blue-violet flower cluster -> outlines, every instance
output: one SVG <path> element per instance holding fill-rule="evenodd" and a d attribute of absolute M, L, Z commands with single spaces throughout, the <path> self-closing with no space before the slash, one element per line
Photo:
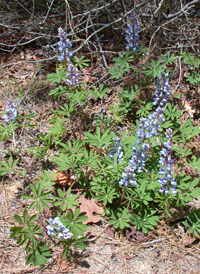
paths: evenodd
<path fill-rule="evenodd" d="M 67 76 L 67 80 L 66 81 L 69 85 L 74 86 L 72 85 L 76 84 L 78 85 L 79 83 L 79 79 L 78 81 L 79 74 L 77 73 L 75 68 L 73 64 L 71 63 L 69 64 L 68 65 L 68 72 L 66 76 Z"/>
<path fill-rule="evenodd" d="M 163 116 L 165 109 L 164 109 L 168 102 L 170 94 L 170 91 L 168 78 L 168 74 L 163 74 L 163 76 L 158 78 L 157 83 L 157 88 L 153 103 L 153 105 L 158 105 L 155 111 L 147 117 L 142 117 L 139 122 L 139 128 L 136 133 L 138 138 L 135 145 L 132 148 L 133 153 L 132 157 L 128 163 L 129 165 L 125 168 L 125 172 L 122 173 L 122 178 L 119 182 L 120 185 L 126 186 L 130 184 L 135 187 L 136 183 L 136 172 L 141 173 L 143 168 L 145 167 L 145 163 L 147 158 L 147 153 L 149 146 L 145 141 L 157 135 L 161 122 L 162 124 L 165 120 Z M 164 145 L 169 145 L 169 143 L 164 143 Z M 173 179 L 172 182 L 173 184 Z"/>
<path fill-rule="evenodd" d="M 13 100 L 8 100 L 6 106 L 5 113 L 3 117 L 4 118 L 4 122 L 8 123 L 12 121 L 12 120 L 15 121 L 16 121 L 17 111 L 16 112 L 16 107 L 13 102 Z"/>
<path fill-rule="evenodd" d="M 162 77 L 158 77 L 157 80 L 157 88 L 155 94 L 154 99 L 152 104 L 155 106 L 156 105 L 160 105 L 160 107 L 165 107 L 168 102 L 168 99 L 170 95 L 170 89 L 169 84 L 168 73 L 163 73 Z"/>
<path fill-rule="evenodd" d="M 172 172 L 173 162 L 171 155 L 172 144 L 173 132 L 171 128 L 168 128 L 166 132 L 166 137 L 168 140 L 167 142 L 163 142 L 163 146 L 164 146 L 160 152 L 161 156 L 158 163 L 160 164 L 159 174 L 161 175 L 158 181 L 160 183 L 161 187 L 159 191 L 160 193 L 165 192 L 165 194 L 168 194 L 170 189 L 172 194 L 176 194 L 176 188 L 177 184 L 175 180 L 172 176 Z"/>
<path fill-rule="evenodd" d="M 71 57 L 73 56 L 73 53 L 68 49 L 72 47 L 72 45 L 69 39 L 67 39 L 67 35 L 64 30 L 61 27 L 58 29 L 58 33 L 60 40 L 58 43 L 58 50 L 60 54 L 60 56 L 58 58 L 59 61 L 67 61 L 69 62 Z"/>
<path fill-rule="evenodd" d="M 126 50 L 140 51 L 139 50 L 139 32 L 140 26 L 137 22 L 137 20 L 135 14 L 133 14 L 130 18 L 131 23 L 129 24 L 127 24 L 126 36 L 125 39 L 127 42 Z"/>
<path fill-rule="evenodd" d="M 69 233 L 69 229 L 65 227 L 61 221 L 60 222 L 60 217 L 55 217 L 54 219 L 52 218 L 49 219 L 49 222 L 52 224 L 46 226 L 47 230 L 47 234 L 51 236 L 55 235 L 56 231 L 58 234 L 58 239 L 63 240 L 64 238 L 64 240 L 72 238 L 73 235 L 70 231 Z"/>
<path fill-rule="evenodd" d="M 60 53 L 60 55 L 58 58 L 59 61 L 64 61 L 65 65 L 68 65 L 68 69 L 67 74 L 66 73 L 67 78 L 66 82 L 70 85 L 72 86 L 75 84 L 79 85 L 79 81 L 78 79 L 79 75 L 76 71 L 76 70 L 74 66 L 70 61 L 73 54 L 73 53 L 68 49 L 72 47 L 72 45 L 69 39 L 67 39 L 67 35 L 62 28 L 59 28 L 58 31 L 59 36 L 60 40 L 58 43 L 59 48 L 58 49 Z"/>
<path fill-rule="evenodd" d="M 117 163 L 119 163 L 123 161 L 123 157 L 122 144 L 120 140 L 122 140 L 118 137 L 116 138 L 112 138 L 113 141 L 111 145 L 111 149 L 108 155 L 111 159 L 113 162 L 114 160 L 114 154 L 116 154 L 117 158 Z"/>
<path fill-rule="evenodd" d="M 146 159 L 147 157 L 147 153 L 146 153 L 149 147 L 149 145 L 145 143 L 144 143 L 140 146 L 134 145 L 132 148 L 133 153 L 132 157 L 129 161 L 129 166 L 125 167 L 125 172 L 122 173 L 123 178 L 119 181 L 120 186 L 121 185 L 128 186 L 128 184 L 133 185 L 131 186 L 136 186 L 136 182 L 135 178 L 136 176 L 136 172 L 141 173 L 143 168 L 144 168 Z"/>

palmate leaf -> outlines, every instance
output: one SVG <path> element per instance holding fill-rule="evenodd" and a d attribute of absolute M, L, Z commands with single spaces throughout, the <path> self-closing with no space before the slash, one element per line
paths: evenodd
<path fill-rule="evenodd" d="M 133 56 L 131 52 L 129 51 L 127 51 L 124 56 L 122 53 L 119 52 L 118 55 L 120 56 L 116 58 L 113 58 L 113 61 L 115 61 L 115 64 L 120 66 L 121 71 L 124 68 L 129 69 L 130 67 L 129 62 L 132 62 L 133 60 Z"/>
<path fill-rule="evenodd" d="M 188 213 L 187 214 L 187 221 L 185 221 L 181 222 L 187 227 L 189 228 L 189 230 L 193 236 L 194 235 L 196 238 L 200 238 L 200 209 L 196 209 L 198 210 L 194 210 Z"/>
<path fill-rule="evenodd" d="M 51 73 L 47 75 L 47 81 L 50 81 L 52 83 L 57 83 L 55 82 L 60 83 L 62 79 L 64 82 L 66 79 L 66 70 L 64 69 L 60 69 L 56 68 L 56 73 Z"/>
<path fill-rule="evenodd" d="M 1 176 L 11 173 L 15 168 L 19 160 L 20 159 L 18 159 L 14 161 L 13 160 L 12 156 L 11 155 L 8 160 L 8 163 L 7 163 L 4 161 L 0 161 L 0 176 Z"/>
<path fill-rule="evenodd" d="M 78 239 L 79 236 L 83 236 L 84 235 L 84 231 L 88 229 L 87 225 L 83 224 L 82 222 L 86 221 L 89 218 L 86 216 L 79 216 L 80 214 L 80 210 L 81 209 L 77 208 L 74 213 L 73 215 L 71 210 L 68 210 L 67 212 L 67 216 L 62 216 L 60 219 L 63 224 L 73 233 L 75 239 Z"/>
<path fill-rule="evenodd" d="M 90 65 L 87 63 L 91 61 L 89 59 L 85 59 L 85 56 L 81 56 L 79 59 L 77 56 L 75 56 L 73 62 L 75 65 L 75 67 L 78 67 L 78 65 L 81 70 L 84 66 L 88 67 Z"/>
<path fill-rule="evenodd" d="M 53 204 L 56 206 L 61 206 L 62 211 L 66 211 L 67 208 L 72 208 L 73 210 L 74 206 L 75 206 L 79 204 L 77 200 L 78 196 L 79 195 L 71 195 L 71 188 L 69 188 L 65 195 L 61 189 L 58 189 L 57 191 L 60 197 L 55 197 L 56 200 L 59 200 Z"/>
<path fill-rule="evenodd" d="M 44 173 L 40 173 L 38 177 L 37 176 L 37 181 L 34 182 L 38 185 L 42 185 L 44 188 L 49 189 L 53 189 L 54 184 L 55 184 L 54 180 L 56 179 L 57 175 L 55 175 L 55 171 L 51 172 L 49 172 L 46 170 L 45 169 Z"/>
<path fill-rule="evenodd" d="M 30 253 L 27 257 L 26 261 L 26 265 L 30 264 L 32 261 L 34 266 L 40 266 L 44 264 L 44 263 L 47 264 L 48 262 L 48 258 L 51 257 L 51 253 L 48 251 L 49 247 L 49 245 L 45 245 L 44 242 L 40 241 L 35 247 L 36 248 L 29 248 L 28 252 Z"/>
<path fill-rule="evenodd" d="M 126 227 L 130 227 L 131 218 L 132 214 L 130 213 L 128 213 L 128 209 L 127 208 L 122 211 L 121 210 L 117 213 L 113 213 L 111 216 L 112 221 L 111 219 L 108 223 L 114 226 L 114 228 L 118 228 L 123 229 Z"/>
<path fill-rule="evenodd" d="M 92 134 L 88 132 L 85 132 L 85 137 L 84 142 L 85 142 L 97 147 L 97 148 L 101 148 L 103 146 L 107 146 L 111 144 L 112 142 L 112 138 L 114 135 L 114 133 L 110 133 L 109 135 L 110 130 L 109 128 L 104 131 L 102 135 L 101 134 L 100 129 L 98 126 L 96 129 L 96 134 Z"/>
<path fill-rule="evenodd" d="M 192 161 L 189 161 L 189 164 L 199 172 L 200 172 L 200 158 L 197 159 L 196 156 L 193 155 L 191 158 Z"/>
<path fill-rule="evenodd" d="M 167 55 L 161 55 L 159 58 L 159 60 L 163 61 L 165 64 L 165 65 L 168 64 L 173 64 L 177 59 L 177 58 L 173 53 L 171 54 L 169 50 L 166 54 Z"/>
<path fill-rule="evenodd" d="M 34 202 L 30 204 L 29 208 L 32 209 L 36 207 L 38 212 L 43 212 L 44 208 L 49 208 L 49 203 L 52 203 L 53 200 L 47 196 L 50 196 L 52 192 L 52 191 L 43 192 L 45 191 L 43 190 L 47 188 L 44 188 L 43 184 L 39 183 L 38 184 L 38 185 L 34 186 L 36 185 L 30 184 L 31 191 L 32 189 L 33 196 L 29 195 L 23 195 L 23 198 L 28 199 L 34 200 Z"/>
<path fill-rule="evenodd" d="M 108 185 L 110 186 L 101 189 L 95 198 L 99 201 L 102 201 L 104 207 L 107 203 L 112 203 L 113 199 L 115 199 L 118 195 L 118 194 L 114 188 L 115 187 Z"/>
<path fill-rule="evenodd" d="M 41 229 L 37 224 L 38 223 L 34 223 L 34 222 L 37 217 L 37 215 L 34 215 L 29 218 L 28 215 L 28 211 L 26 210 L 24 210 L 23 214 L 23 218 L 17 215 L 14 216 L 15 220 L 20 223 L 21 226 L 15 226 L 10 229 L 11 234 L 10 237 L 13 238 L 17 236 L 17 244 L 21 246 L 22 245 L 26 243 L 25 251 L 26 250 L 27 251 L 29 249 L 30 243 L 32 247 L 34 247 L 38 241 L 38 237 L 42 237 L 43 235 L 44 234 L 40 233 Z"/>
<path fill-rule="evenodd" d="M 148 231 L 149 230 L 154 230 L 155 226 L 157 226 L 157 225 L 159 221 L 159 216 L 155 216 L 156 210 L 149 210 L 146 208 L 144 206 L 142 210 L 140 210 L 139 214 L 133 214 L 131 218 L 131 221 L 133 225 L 136 225 L 136 229 L 138 230 L 142 229 L 142 232 L 146 234 Z"/>
<path fill-rule="evenodd" d="M 90 95 L 91 95 L 96 99 L 98 98 L 103 99 L 103 97 L 107 97 L 107 93 L 109 90 L 109 88 L 105 88 L 104 90 L 104 86 L 103 84 L 98 88 L 95 86 L 93 86 L 94 90 L 90 90 Z"/>
<path fill-rule="evenodd" d="M 59 166 L 58 170 L 62 171 L 67 170 L 71 168 L 71 164 L 69 160 L 65 154 L 61 153 L 59 153 L 59 157 L 53 156 L 51 157 L 51 161 L 52 161 L 58 165 Z"/>
<path fill-rule="evenodd" d="M 155 78 L 156 77 L 160 77 L 165 70 L 165 64 L 162 64 L 158 61 L 154 61 L 153 59 L 150 64 L 146 66 L 146 70 L 142 72 L 145 74 L 151 76 Z"/>
<path fill-rule="evenodd" d="M 53 126 L 54 127 L 48 128 L 49 133 L 48 131 L 49 136 L 50 135 L 62 135 L 62 134 L 65 130 L 65 129 L 64 125 L 62 121 L 57 119 Z"/>
<path fill-rule="evenodd" d="M 185 123 L 180 129 L 181 132 L 183 137 L 185 137 L 186 143 L 192 139 L 194 137 L 200 133 L 200 128 L 195 127 L 191 124 L 193 123 L 192 120 L 193 119 L 188 119 Z"/>
<path fill-rule="evenodd" d="M 112 79 L 118 79 L 124 74 L 127 72 L 128 72 L 129 68 L 125 67 L 126 68 L 122 68 L 116 64 L 114 65 L 114 69 L 108 68 Z"/>

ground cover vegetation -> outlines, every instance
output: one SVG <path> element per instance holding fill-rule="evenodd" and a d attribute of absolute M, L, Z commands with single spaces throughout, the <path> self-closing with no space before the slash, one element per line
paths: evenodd
<path fill-rule="evenodd" d="M 14 215 L 15 224 L 10 230 L 10 237 L 16 239 L 17 244 L 25 249 L 27 255 L 26 264 L 37 266 L 47 264 L 53 253 L 53 246 L 62 246 L 62 257 L 72 261 L 74 248 L 86 248 L 88 223 L 92 222 L 87 211 L 81 210 L 80 197 L 88 201 L 96 200 L 103 211 L 102 215 L 107 219 L 110 227 L 122 233 L 128 228 L 147 234 L 157 228 L 162 220 L 173 219 L 174 210 L 187 212 L 181 219 L 181 225 L 191 233 L 192 237 L 200 239 L 200 208 L 190 205 L 200 197 L 199 174 L 200 170 L 199 149 L 199 90 L 200 78 L 199 74 L 200 56 L 198 46 L 199 40 L 198 31 L 200 22 L 198 1 L 159 1 L 88 1 L 65 2 L 65 24 L 60 22 L 52 23 L 53 19 L 62 7 L 53 2 L 34 1 L 34 11 L 31 2 L 19 2 L 22 8 L 30 13 L 30 27 L 32 21 L 42 20 L 44 33 L 39 30 L 41 23 L 34 27 L 33 35 L 29 40 L 28 29 L 24 30 L 27 34 L 17 43 L 13 42 L 18 26 L 12 27 L 9 17 L 1 27 L 15 33 L 9 43 L 0 43 L 3 50 L 10 53 L 34 41 L 37 53 L 32 63 L 40 64 L 30 86 L 27 90 L 17 84 L 18 96 L 11 95 L 4 103 L 1 114 L 0 137 L 2 147 L 0 165 L 0 175 L 3 180 L 20 177 L 25 187 L 20 198 L 24 205 L 23 213 Z M 34 89 L 44 71 L 46 71 L 46 86 L 53 105 L 49 112 L 46 132 L 38 131 L 34 138 L 34 145 L 28 148 L 25 152 L 33 161 L 42 163 L 42 172 L 32 179 L 34 171 L 23 165 L 23 157 L 17 147 L 17 141 L 26 129 L 34 130 L 40 121 L 36 112 L 29 113 L 21 112 L 21 107 L 34 93 Z M 0 6 L 1 11 L 12 9 L 13 2 Z M 51 23 L 53 29 L 47 34 L 46 27 Z M 11 143 L 15 149 L 6 148 L 6 143 Z M 38 57 L 41 50 L 44 57 L 42 62 Z M 53 63 L 53 69 L 46 66 Z M 120 42 L 116 44 L 115 35 Z M 191 142 L 198 144 L 190 147 Z M 41 14 L 42 7 L 46 14 Z"/>

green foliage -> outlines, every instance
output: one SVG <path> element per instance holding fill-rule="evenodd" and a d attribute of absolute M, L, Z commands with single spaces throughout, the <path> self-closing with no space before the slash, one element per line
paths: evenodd
<path fill-rule="evenodd" d="M 146 173 L 143 178 L 139 179 L 139 183 L 137 184 L 135 188 L 123 188 L 125 194 L 121 194 L 124 199 L 125 200 L 121 203 L 126 205 L 126 206 L 131 208 L 133 210 L 137 210 L 138 208 L 142 208 L 148 206 L 154 200 L 156 192 L 157 189 L 158 191 L 158 185 L 157 181 L 158 177 L 155 177 L 154 172 L 152 169 L 152 173 L 149 177 Z"/>
<path fill-rule="evenodd" d="M 200 62 L 200 58 L 198 58 L 191 53 L 189 52 L 184 52 L 180 53 L 181 58 L 182 56 L 182 61 L 184 64 L 193 66 L 195 68 L 199 68 Z"/>
<path fill-rule="evenodd" d="M 192 154 L 192 153 L 191 149 L 187 148 L 186 146 L 184 147 L 176 145 L 174 147 L 173 145 L 173 150 L 176 156 L 180 157 L 178 158 L 182 158 L 184 159 L 188 156 Z"/>
<path fill-rule="evenodd" d="M 14 134 L 14 129 L 15 131 L 18 127 L 17 123 L 16 123 L 13 121 L 12 121 L 8 124 L 4 123 L 1 125 L 0 126 L 0 140 L 2 141 L 8 139 Z"/>
<path fill-rule="evenodd" d="M 181 137 L 181 141 L 185 144 L 186 144 L 194 137 L 200 133 L 200 128 L 194 127 L 192 124 L 192 119 L 188 119 L 185 123 L 180 129 Z"/>
<path fill-rule="evenodd" d="M 167 106 L 167 107 L 164 113 L 165 117 L 165 118 L 168 122 L 169 120 L 173 122 L 173 127 L 174 129 L 178 127 L 180 127 L 180 122 L 177 120 L 182 116 L 182 112 L 181 110 L 177 110 L 178 106 L 179 105 L 175 105 L 175 107 L 173 104 L 169 103 Z"/>
<path fill-rule="evenodd" d="M 73 92 L 69 93 L 67 97 L 66 98 L 70 101 L 70 105 L 74 106 L 78 107 L 76 106 L 82 106 L 83 108 L 84 104 L 85 106 L 86 100 L 88 96 L 87 92 L 83 89 L 79 90 L 77 89 Z"/>
<path fill-rule="evenodd" d="M 67 86 L 63 86 L 61 85 L 55 88 L 56 89 L 51 90 L 49 94 L 51 96 L 52 94 L 52 96 L 60 98 L 61 97 L 65 94 L 68 93 L 66 92 L 70 90 L 69 89 Z"/>
<path fill-rule="evenodd" d="M 67 211 L 67 215 L 60 218 L 62 223 L 67 227 L 68 227 L 73 234 L 74 238 L 77 239 L 80 237 L 78 236 L 84 236 L 84 230 L 85 232 L 88 228 L 87 225 L 86 225 L 82 223 L 88 219 L 88 217 L 86 216 L 80 215 L 80 209 L 78 208 L 76 208 L 74 214 L 73 214 L 71 210 L 69 210 Z"/>
<path fill-rule="evenodd" d="M 73 62 L 75 66 L 75 67 L 79 67 L 81 70 L 83 67 L 87 67 L 90 65 L 87 63 L 91 61 L 89 59 L 85 59 L 85 56 L 82 55 L 79 59 L 77 56 L 74 56 L 74 58 Z"/>
<path fill-rule="evenodd" d="M 103 206 L 105 206 L 109 203 L 111 204 L 115 198 L 119 196 L 116 192 L 116 190 L 113 186 L 109 185 L 104 186 L 98 185 L 93 183 L 91 183 L 92 187 L 91 188 L 92 191 L 96 191 L 96 195 L 94 195 L 94 198 L 102 202 Z"/>
<path fill-rule="evenodd" d="M 14 161 L 11 155 L 8 160 L 8 163 L 4 161 L 0 161 L 0 176 L 2 176 L 13 172 L 15 168 L 16 167 L 19 160 L 20 159 L 18 159 Z"/>
<path fill-rule="evenodd" d="M 60 106 L 58 110 L 51 110 L 51 112 L 55 115 L 54 118 L 53 122 L 56 118 L 55 116 L 62 116 L 62 120 L 65 121 L 69 120 L 64 118 L 64 117 L 68 117 L 68 119 L 71 115 L 71 114 L 75 109 L 75 105 L 69 104 L 71 105 L 69 105 L 65 103 L 64 106 Z M 52 122 L 52 119 L 51 120 Z"/>
<path fill-rule="evenodd" d="M 149 230 L 154 230 L 154 228 L 158 225 L 159 221 L 159 216 L 153 214 L 157 213 L 155 212 L 157 211 L 152 209 L 142 208 L 144 209 L 137 214 L 133 214 L 131 219 L 131 223 L 134 225 L 136 225 L 136 229 L 138 230 L 142 229 L 142 232 L 146 234 L 148 231 Z"/>
<path fill-rule="evenodd" d="M 187 226 L 185 227 L 189 228 L 190 233 L 196 237 L 196 238 L 200 238 L 200 209 L 196 209 L 198 210 L 192 210 L 191 212 L 187 213 L 186 218 L 187 216 L 187 220 L 182 222 L 184 226 Z"/>
<path fill-rule="evenodd" d="M 128 51 L 123 55 L 123 54 L 119 52 L 118 55 L 120 56 L 116 58 L 113 58 L 113 61 L 115 61 L 115 64 L 121 68 L 119 69 L 123 70 L 125 67 L 125 69 L 129 69 L 130 67 L 129 63 L 133 61 L 133 57 L 132 52 Z"/>
<path fill-rule="evenodd" d="M 48 262 L 49 257 L 51 257 L 51 253 L 47 250 L 51 247 L 50 246 L 45 244 L 45 243 L 41 241 L 34 247 L 36 248 L 29 247 L 27 250 L 27 251 L 29 254 L 27 257 L 26 261 L 26 265 L 33 263 L 33 266 L 41 266 L 45 263 L 46 265 Z"/>
<path fill-rule="evenodd" d="M 138 100 L 137 103 L 138 104 L 140 108 L 139 109 L 136 113 L 138 115 L 147 117 L 150 113 L 150 112 L 152 109 L 152 104 L 150 102 L 142 101 L 142 102 L 141 104 Z"/>
<path fill-rule="evenodd" d="M 114 64 L 114 68 L 112 69 L 113 68 L 108 68 L 109 70 L 110 76 L 111 74 L 111 79 L 118 79 L 122 77 L 123 75 L 124 74 L 128 72 L 129 68 L 125 67 L 122 68 L 120 64 L 120 66 L 116 64 Z"/>
<path fill-rule="evenodd" d="M 200 172 L 200 157 L 198 160 L 197 157 L 193 155 L 191 158 L 192 161 L 188 161 L 190 165 L 194 168 L 199 172 Z"/>
<path fill-rule="evenodd" d="M 48 240 L 63 247 L 62 258 L 68 256 L 71 261 L 73 257 L 72 247 L 85 248 L 84 239 L 84 233 L 88 227 L 84 223 L 88 217 L 80 213 L 77 190 L 71 189 L 74 184 L 86 195 L 94 198 L 101 202 L 104 208 L 104 216 L 110 217 L 109 224 L 118 229 L 124 229 L 132 225 L 146 233 L 157 226 L 162 216 L 170 215 L 174 207 L 180 208 L 187 207 L 187 203 L 200 197 L 199 179 L 187 176 L 183 173 L 176 176 L 177 192 L 162 192 L 158 179 L 162 176 L 161 165 L 159 159 L 165 153 L 162 149 L 172 144 L 165 144 L 168 140 L 165 135 L 167 129 L 172 128 L 174 135 L 171 157 L 177 161 L 183 157 L 198 173 L 200 169 L 200 161 L 186 145 L 197 135 L 200 134 L 200 129 L 192 125 L 192 119 L 188 119 L 182 127 L 179 119 L 183 114 L 174 103 L 170 103 L 163 109 L 165 121 L 155 125 L 155 134 L 147 138 L 144 130 L 149 130 L 148 126 L 141 132 L 141 119 L 147 117 L 155 111 L 156 107 L 152 105 L 152 98 L 145 100 L 145 91 L 154 80 L 165 72 L 170 72 L 171 79 L 177 76 L 172 70 L 177 60 L 185 65 L 188 71 L 184 75 L 185 79 L 192 85 L 199 85 L 199 59 L 189 53 L 182 53 L 178 56 L 169 51 L 145 64 L 143 57 L 147 49 L 140 45 L 140 52 L 127 51 L 123 53 L 119 52 L 117 57 L 113 58 L 114 66 L 108 69 L 111 79 L 117 79 L 122 85 L 118 98 L 109 105 L 103 105 L 105 97 L 112 100 L 112 93 L 108 93 L 109 89 L 103 86 L 101 79 L 97 81 L 99 87 L 87 87 L 83 84 L 70 87 L 64 84 L 67 71 L 63 68 L 57 68 L 55 73 L 48 74 L 47 80 L 56 86 L 49 94 L 57 99 L 58 108 L 51 110 L 52 116 L 48 121 L 51 125 L 46 133 L 41 133 L 36 139 L 38 146 L 29 150 L 36 159 L 49 158 L 49 150 L 51 154 L 51 163 L 58 171 L 63 171 L 75 180 L 66 191 L 64 187 L 55 189 L 55 173 L 46 171 L 40 174 L 36 180 L 30 184 L 30 193 L 22 195 L 24 199 L 31 200 L 29 210 L 34 210 L 38 213 L 29 218 L 26 208 L 22 217 L 15 215 L 15 219 L 20 225 L 11 228 L 11 238 L 17 238 L 17 245 L 25 245 L 25 250 L 28 254 L 26 263 L 40 266 L 44 263 L 48 263 L 48 259 L 51 255 L 49 251 L 49 245 L 41 241 L 45 232 L 49 235 Z M 24 128 L 26 120 L 31 121 L 33 115 L 17 117 L 25 122 L 19 125 L 14 122 L 0 124 L 0 140 L 4 141 L 11 137 L 15 138 L 14 131 L 18 128 Z M 200 230 L 199 217 L 199 210 L 188 213 L 184 226 L 188 227 L 191 233 L 199 237 Z M 12 173 L 18 164 L 19 159 L 15 160 L 10 155 L 8 162 L 0 160 L 0 176 Z M 60 220 L 72 236 L 63 240 L 63 236 L 58 236 L 60 232 L 58 228 L 60 224 L 54 224 L 52 219 L 46 220 L 50 216 L 60 216 Z M 137 162 L 133 162 L 134 167 L 138 165 L 145 159 L 145 166 L 135 172 L 130 170 L 130 160 L 133 156 L 134 145 L 136 145 Z M 82 68 L 88 66 L 90 61 L 83 56 L 79 58 L 75 56 L 72 61 L 76 67 Z M 90 108 L 93 102 L 100 105 L 93 122 L 89 116 L 93 117 Z M 132 81 L 132 86 L 125 86 L 121 78 L 126 74 Z M 140 149 L 141 144 L 147 144 L 147 156 Z M 176 177 L 171 169 L 167 174 L 169 178 Z M 124 182 L 120 180 L 127 176 L 129 181 Z M 80 133 L 80 139 L 74 137 Z M 165 184 L 171 184 L 167 178 Z M 19 92 L 24 93 L 23 88 Z M 32 123 L 29 127 L 35 127 Z M 24 170 L 21 175 L 25 176 Z M 46 223 L 51 230 L 47 229 Z M 109 83 L 106 78 L 105 83 Z M 183 96 L 179 94 L 177 98 Z M 140 95 L 140 100 L 136 98 Z M 167 161 L 171 161 L 170 156 Z"/>
<path fill-rule="evenodd" d="M 114 135 L 112 132 L 110 133 L 109 134 L 110 130 L 109 128 L 104 131 L 102 135 L 99 127 L 97 127 L 96 130 L 96 134 L 92 134 L 88 132 L 85 132 L 85 137 L 84 142 L 89 143 L 89 144 L 94 146 L 98 148 L 101 148 L 103 146 L 109 146 L 111 144 L 112 140 L 112 138 Z"/>
<path fill-rule="evenodd" d="M 180 53 L 181 59 L 182 62 L 187 65 L 190 72 L 186 72 L 186 74 L 184 76 L 188 82 L 192 85 L 199 85 L 200 81 L 199 70 L 200 62 L 200 58 L 199 58 L 196 56 L 195 56 L 189 52 L 182 52 L 184 53 Z"/>
<path fill-rule="evenodd" d="M 123 112 L 119 104 L 115 104 L 112 106 L 108 106 L 109 111 L 111 112 L 111 116 L 114 122 L 117 123 L 121 123 L 122 121 L 123 116 L 124 118 Z"/>
<path fill-rule="evenodd" d="M 118 209 L 118 213 L 112 212 L 111 218 L 110 216 L 111 220 L 109 222 L 110 225 L 113 225 L 114 228 L 118 228 L 123 229 L 126 227 L 130 227 L 130 225 L 132 214 L 130 213 L 128 213 L 128 209 L 126 207 L 124 210 Z"/>
<path fill-rule="evenodd" d="M 72 143 L 71 141 L 68 141 L 67 144 L 61 143 L 59 144 L 64 148 L 59 149 L 59 157 L 53 156 L 51 157 L 51 161 L 52 161 L 58 165 L 58 170 L 62 171 L 65 170 L 72 169 L 74 173 L 74 169 L 80 165 L 81 165 L 82 161 L 80 160 L 82 160 L 84 148 L 82 147 L 83 145 L 83 143 L 77 139 L 77 140 Z M 60 152 L 65 152 L 65 154 L 63 153 Z"/>
<path fill-rule="evenodd" d="M 53 204 L 56 206 L 61 206 L 62 211 L 66 211 L 67 208 L 71 208 L 73 209 L 77 204 L 78 206 L 78 202 L 77 199 L 78 195 L 71 195 L 71 188 L 69 188 L 66 193 L 66 196 L 61 189 L 59 189 L 57 190 L 59 197 L 55 197 L 56 200 L 59 200 Z"/>
<path fill-rule="evenodd" d="M 85 238 L 87 237 L 81 237 L 77 239 L 71 239 L 63 241 L 60 242 L 62 243 L 67 247 L 64 247 L 62 254 L 62 258 L 65 258 L 69 252 L 69 258 L 72 263 L 73 259 L 73 258 L 71 246 L 73 245 L 78 248 L 83 249 L 87 246 L 82 242 L 87 239 Z"/>
<path fill-rule="evenodd" d="M 191 85 L 196 85 L 200 84 L 200 78 L 199 73 L 197 73 L 194 71 L 193 70 L 191 74 L 187 73 L 186 73 L 185 77 L 187 82 L 188 81 Z"/>
<path fill-rule="evenodd" d="M 18 245 L 20 246 L 24 244 L 26 244 L 25 249 L 28 253 L 30 245 L 34 251 L 39 243 L 38 237 L 42 237 L 44 235 L 41 233 L 41 229 L 36 223 L 35 225 L 35 221 L 37 217 L 37 215 L 34 215 L 29 218 L 28 217 L 28 211 L 26 210 L 24 210 L 23 215 L 23 220 L 19 215 L 15 215 L 14 217 L 16 221 L 21 225 L 19 226 L 15 226 L 11 228 L 11 234 L 10 236 L 11 238 L 18 237 L 17 242 Z"/>
<path fill-rule="evenodd" d="M 52 193 L 52 191 L 48 191 L 48 189 L 52 189 L 54 187 L 51 187 L 55 184 L 53 181 L 55 178 L 54 172 L 53 174 L 49 174 L 47 171 L 43 174 L 40 174 L 40 176 L 38 178 L 34 183 L 35 184 L 30 184 L 30 188 L 32 192 L 33 196 L 25 194 L 23 196 L 24 199 L 29 199 L 34 201 L 30 204 L 29 208 L 32 209 L 36 207 L 37 211 L 42 213 L 44 211 L 44 207 L 45 208 L 49 209 L 49 204 L 53 202 L 53 199 L 51 198 L 50 197 Z"/>
<path fill-rule="evenodd" d="M 129 86 L 124 90 L 125 89 L 120 89 L 120 109 L 121 111 L 125 111 L 126 113 L 130 111 L 134 108 L 134 103 L 140 104 L 139 103 L 135 98 L 136 95 L 140 94 L 140 90 L 137 84 L 136 85 L 135 83 L 134 88 L 132 88 Z"/>
<path fill-rule="evenodd" d="M 56 68 L 56 72 L 55 73 L 51 73 L 47 75 L 47 81 L 50 81 L 52 83 L 59 83 L 63 80 L 64 82 L 66 79 L 66 70 L 64 68 L 60 69 Z"/>
<path fill-rule="evenodd" d="M 54 138 L 55 143 L 60 143 L 62 139 L 62 134 L 63 134 L 65 130 L 65 126 L 62 120 L 57 119 L 53 125 L 53 127 L 47 129 L 50 131 L 47 133 L 47 135 L 55 137 Z"/>
<path fill-rule="evenodd" d="M 104 90 L 104 85 L 100 85 L 100 87 L 98 88 L 95 86 L 93 86 L 94 90 L 90 90 L 90 95 L 96 99 L 100 98 L 101 100 L 106 97 L 107 97 L 107 93 L 109 90 L 109 88 L 105 88 Z"/>
<path fill-rule="evenodd" d="M 160 61 L 164 62 L 165 65 L 170 65 L 176 62 L 177 58 L 173 53 L 171 54 L 169 50 L 165 55 L 161 55 L 159 58 Z"/>
<path fill-rule="evenodd" d="M 177 181 L 179 191 L 178 194 L 176 204 L 181 207 L 185 206 L 188 202 L 192 201 L 194 198 L 198 198 L 200 195 L 200 187 L 198 187 L 199 181 L 199 180 L 200 179 L 196 178 L 192 181 L 190 176 L 185 176 L 184 173 L 180 173 L 177 177 L 176 179 Z"/>
<path fill-rule="evenodd" d="M 150 64 L 146 66 L 146 70 L 142 72 L 146 75 L 149 76 L 156 78 L 154 77 L 160 77 L 165 70 L 166 68 L 165 69 L 165 64 L 161 64 L 161 62 L 160 61 L 156 61 L 152 60 Z"/>

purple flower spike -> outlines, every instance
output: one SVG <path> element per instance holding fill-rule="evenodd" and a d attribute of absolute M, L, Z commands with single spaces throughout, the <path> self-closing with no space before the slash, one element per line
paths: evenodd
<path fill-rule="evenodd" d="M 126 50 L 140 51 L 139 50 L 139 32 L 140 26 L 137 22 L 137 20 L 135 14 L 133 14 L 130 18 L 131 23 L 129 24 L 127 24 L 126 36 L 125 39 L 127 42 Z"/>
<path fill-rule="evenodd" d="M 72 86 L 76 84 L 77 86 L 79 83 L 79 79 L 78 81 L 79 74 L 77 73 L 75 68 L 73 64 L 71 62 L 68 66 L 68 72 L 66 76 L 67 76 L 67 78 L 66 82 L 70 85 Z"/>
<path fill-rule="evenodd" d="M 12 120 L 15 121 L 16 121 L 17 111 L 16 112 L 16 107 L 13 103 L 13 100 L 8 100 L 7 103 L 4 116 L 3 115 L 4 121 L 4 122 L 8 123 L 12 121 Z"/>
<path fill-rule="evenodd" d="M 72 45 L 69 39 L 67 39 L 67 35 L 63 29 L 61 28 L 59 28 L 58 31 L 58 33 L 60 40 L 58 43 L 58 50 L 60 54 L 58 57 L 58 60 L 61 61 L 65 61 L 69 62 L 71 57 L 73 56 L 73 53 L 68 49 L 72 47 Z"/>
<path fill-rule="evenodd" d="M 177 184 L 175 180 L 172 175 L 173 160 L 172 159 L 171 154 L 172 144 L 173 132 L 171 128 L 168 128 L 166 132 L 166 138 L 169 139 L 167 142 L 163 142 L 164 147 L 165 146 L 160 152 L 161 156 L 159 161 L 158 162 L 160 165 L 159 173 L 161 176 L 158 180 L 159 184 L 160 182 L 161 187 L 159 191 L 161 193 L 165 192 L 163 193 L 168 194 L 170 190 L 172 194 L 176 194 L 176 188 Z M 171 186 L 171 190 L 170 188 Z"/>

